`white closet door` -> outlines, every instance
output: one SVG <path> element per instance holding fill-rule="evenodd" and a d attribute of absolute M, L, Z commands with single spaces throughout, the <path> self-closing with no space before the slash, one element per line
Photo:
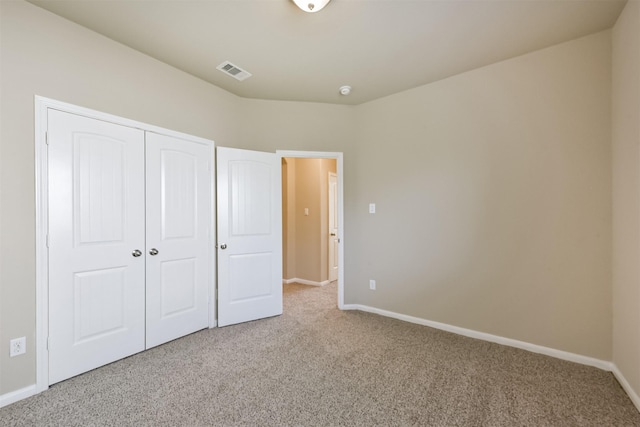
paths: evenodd
<path fill-rule="evenodd" d="M 282 314 L 282 232 L 281 169 L 280 161 L 276 154 L 218 147 L 217 152 L 218 263 L 218 325 L 223 326 Z"/>
<path fill-rule="evenodd" d="M 154 133 L 146 133 L 147 232 L 147 330 L 146 343 L 147 349 L 204 328 L 208 326 L 210 270 L 213 255 L 210 253 L 211 195 L 212 176 L 210 170 L 213 154 L 210 146 Z"/>
<path fill-rule="evenodd" d="M 50 109 L 48 113 L 49 175 L 49 380 L 51 384 L 130 355 L 144 349 L 145 320 L 144 315 L 145 294 L 144 217 L 144 132 L 126 127 Z"/>

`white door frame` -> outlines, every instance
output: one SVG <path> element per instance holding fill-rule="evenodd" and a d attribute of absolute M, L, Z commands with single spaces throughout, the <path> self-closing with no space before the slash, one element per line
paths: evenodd
<path fill-rule="evenodd" d="M 33 346 L 36 352 L 36 387 L 30 395 L 39 393 L 49 388 L 48 351 L 47 341 L 49 328 L 48 319 L 48 250 L 47 246 L 48 234 L 48 195 L 47 112 L 50 108 L 86 117 L 187 140 L 211 146 L 212 154 L 215 146 L 214 141 L 174 131 L 132 120 L 36 95 L 34 100 L 35 104 L 35 201 L 36 215 L 35 219 L 36 259 L 36 341 Z M 209 328 L 216 327 L 216 307 L 215 300 L 216 278 L 215 235 L 216 231 L 215 216 L 212 213 L 209 228 L 209 251 L 212 255 L 210 271 L 209 302 Z M 211 195 L 211 212 L 216 213 L 214 163 L 213 154 L 210 163 Z"/>
<path fill-rule="evenodd" d="M 344 311 L 344 222 L 343 183 L 344 179 L 343 162 L 343 152 L 326 152 L 304 151 L 280 150 L 276 150 L 276 153 L 279 157 L 281 163 L 283 158 L 310 158 L 335 159 L 337 164 L 337 169 L 338 180 L 337 184 L 338 198 L 337 206 L 338 212 L 338 238 L 339 239 L 338 248 L 338 308 Z"/>

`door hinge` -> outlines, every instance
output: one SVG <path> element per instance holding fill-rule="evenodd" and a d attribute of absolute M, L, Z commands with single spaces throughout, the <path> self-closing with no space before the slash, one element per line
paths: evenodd
<path fill-rule="evenodd" d="M 50 339 L 48 336 L 46 342 L 46 346 L 47 352 L 50 348 Z"/>
<path fill-rule="evenodd" d="M 46 247 L 49 248 L 50 246 L 49 234 L 47 234 L 46 237 Z"/>

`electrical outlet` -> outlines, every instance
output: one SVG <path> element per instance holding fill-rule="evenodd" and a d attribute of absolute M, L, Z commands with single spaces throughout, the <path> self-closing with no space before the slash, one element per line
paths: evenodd
<path fill-rule="evenodd" d="M 370 291 L 371 290 L 375 290 L 376 288 L 376 281 L 372 279 L 369 282 Z"/>
<path fill-rule="evenodd" d="M 10 357 L 13 357 L 26 353 L 26 337 L 23 337 L 11 340 L 10 341 Z"/>

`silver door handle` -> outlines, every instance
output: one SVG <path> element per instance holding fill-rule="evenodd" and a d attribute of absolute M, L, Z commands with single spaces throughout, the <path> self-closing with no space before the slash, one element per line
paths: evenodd
<path fill-rule="evenodd" d="M 225 250 L 227 248 L 227 244 L 221 244 L 220 247 L 220 249 Z"/>
<path fill-rule="evenodd" d="M 153 248 L 149 251 L 150 255 L 154 256 L 158 254 L 160 252 L 155 248 Z"/>
<path fill-rule="evenodd" d="M 133 251 L 132 254 L 133 257 L 140 257 L 142 254 L 143 253 L 139 250 L 137 249 Z"/>

